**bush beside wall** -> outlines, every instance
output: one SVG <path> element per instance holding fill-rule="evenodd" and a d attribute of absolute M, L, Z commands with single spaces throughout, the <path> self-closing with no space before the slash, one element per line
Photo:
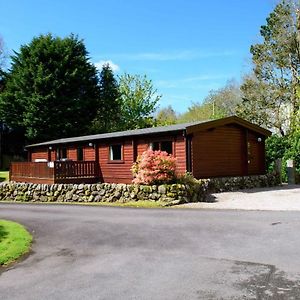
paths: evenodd
<path fill-rule="evenodd" d="M 0 183 L 0 201 L 29 202 L 122 202 L 122 203 L 141 200 L 158 201 L 163 203 L 167 206 L 183 203 L 205 201 L 206 197 L 208 193 L 216 192 L 231 191 L 246 188 L 273 186 L 278 185 L 278 176 L 269 174 L 267 175 L 240 177 L 231 177 L 211 179 L 194 180 L 184 184 L 144 185 L 108 184 L 109 183 L 89 184 L 56 184 L 52 185 L 40 184 L 24 183 L 6 182 Z"/>

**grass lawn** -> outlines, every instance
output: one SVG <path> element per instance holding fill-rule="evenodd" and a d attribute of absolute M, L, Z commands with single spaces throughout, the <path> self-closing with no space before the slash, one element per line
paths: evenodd
<path fill-rule="evenodd" d="M 28 252 L 32 241 L 32 237 L 26 229 L 21 225 L 12 221 L 0 220 L 0 265 L 7 265 L 14 261 L 22 255 Z"/>
<path fill-rule="evenodd" d="M 0 182 L 5 181 L 7 181 L 9 178 L 9 172 L 7 171 L 0 171 Z"/>
<path fill-rule="evenodd" d="M 18 201 L 20 202 L 10 201 L 1 201 L 0 199 L 0 203 L 9 203 L 30 204 L 51 205 L 73 205 L 94 206 L 102 206 L 119 207 L 123 207 L 144 208 L 161 208 L 166 207 L 163 202 L 145 201 L 134 201 L 125 203 L 117 202 L 89 202 L 91 203 L 83 202 L 41 202 L 37 201 L 33 202 L 24 202 Z"/>

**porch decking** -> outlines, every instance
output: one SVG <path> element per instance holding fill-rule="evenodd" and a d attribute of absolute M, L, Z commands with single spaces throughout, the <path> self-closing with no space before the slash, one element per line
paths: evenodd
<path fill-rule="evenodd" d="M 92 183 L 99 182 L 99 168 L 98 164 L 94 161 L 55 161 L 51 162 L 15 162 L 11 164 L 10 171 L 10 180 L 18 182 L 27 182 L 43 184 L 68 183 Z"/>

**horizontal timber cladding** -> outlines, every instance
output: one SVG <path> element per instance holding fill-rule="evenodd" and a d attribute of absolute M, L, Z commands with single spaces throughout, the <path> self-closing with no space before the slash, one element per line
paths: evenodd
<path fill-rule="evenodd" d="M 37 160 L 43 159 L 44 160 L 48 160 L 48 148 L 44 147 L 45 148 L 35 149 L 31 152 L 31 161 L 33 162 Z"/>
<path fill-rule="evenodd" d="M 96 157 L 95 146 L 87 146 L 83 148 L 83 157 L 84 161 L 95 161 L 96 159 Z"/>
<path fill-rule="evenodd" d="M 150 137 L 146 139 L 138 139 L 135 143 L 136 151 L 137 155 L 140 155 L 149 148 L 150 143 L 157 142 L 167 141 L 171 141 L 172 143 L 173 156 L 176 158 L 176 169 L 178 174 L 181 174 L 186 172 L 186 144 L 185 137 L 184 137 L 180 134 L 173 136 L 168 135 L 166 136 L 154 136 L 150 138 Z"/>
<path fill-rule="evenodd" d="M 186 161 L 186 139 L 182 136 L 177 136 L 175 140 L 175 153 L 174 153 L 176 158 L 177 172 L 178 174 L 182 174 L 186 172 L 187 168 Z"/>
<path fill-rule="evenodd" d="M 246 137 L 246 130 L 240 126 L 234 125 L 228 125 L 207 130 L 195 132 L 192 139 L 192 169 L 193 175 L 197 178 L 203 178 L 225 176 L 238 176 L 247 174 L 247 160 Z"/>
<path fill-rule="evenodd" d="M 51 161 L 55 161 L 56 159 L 56 150 L 51 150 L 50 153 L 50 159 Z"/>
<path fill-rule="evenodd" d="M 148 149 L 151 142 L 172 141 L 173 153 L 177 160 L 177 173 L 184 173 L 186 170 L 186 163 L 185 140 L 183 136 L 180 135 L 176 136 L 154 136 L 141 139 L 116 139 L 109 141 L 108 139 L 105 143 L 101 142 L 97 144 L 101 178 L 104 182 L 113 183 L 131 183 L 133 178 L 131 170 L 133 164 L 136 160 L 137 156 L 141 154 Z M 111 161 L 109 155 L 109 149 L 110 145 L 116 145 L 121 143 L 122 147 L 122 160 L 118 161 Z"/>
<path fill-rule="evenodd" d="M 133 140 L 127 140 L 123 141 L 114 139 L 115 140 L 107 141 L 104 143 L 98 143 L 99 162 L 101 175 L 103 181 L 109 183 L 131 183 L 133 177 L 131 172 L 131 168 L 134 161 L 133 158 Z M 122 145 L 122 160 L 110 160 L 110 155 L 109 153 L 110 149 L 110 145 Z"/>
<path fill-rule="evenodd" d="M 77 159 L 77 147 L 76 149 L 73 145 L 73 147 L 68 147 L 67 150 L 67 157 L 68 159 L 76 161 Z"/>

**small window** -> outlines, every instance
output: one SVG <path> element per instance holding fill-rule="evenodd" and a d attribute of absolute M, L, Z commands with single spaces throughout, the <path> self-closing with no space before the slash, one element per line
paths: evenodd
<path fill-rule="evenodd" d="M 57 159 L 59 160 L 68 158 L 67 157 L 67 149 L 65 148 L 59 148 L 57 151 Z"/>
<path fill-rule="evenodd" d="M 77 150 L 77 161 L 83 161 L 84 160 L 83 157 L 83 148 L 82 147 L 78 147 Z"/>
<path fill-rule="evenodd" d="M 173 146 L 172 141 L 164 141 L 160 142 L 152 142 L 149 144 L 149 148 L 152 150 L 156 151 L 158 150 L 165 151 L 169 154 L 173 154 Z"/>
<path fill-rule="evenodd" d="M 165 151 L 169 154 L 172 154 L 173 152 L 172 146 L 172 142 L 170 141 L 162 141 L 161 144 L 161 151 Z"/>
<path fill-rule="evenodd" d="M 109 156 L 110 160 L 114 161 L 117 160 L 122 160 L 122 145 L 118 144 L 119 145 L 111 145 L 110 147 L 110 151 Z"/>
<path fill-rule="evenodd" d="M 149 148 L 154 151 L 160 150 L 160 147 L 159 142 L 152 142 L 149 144 Z"/>

